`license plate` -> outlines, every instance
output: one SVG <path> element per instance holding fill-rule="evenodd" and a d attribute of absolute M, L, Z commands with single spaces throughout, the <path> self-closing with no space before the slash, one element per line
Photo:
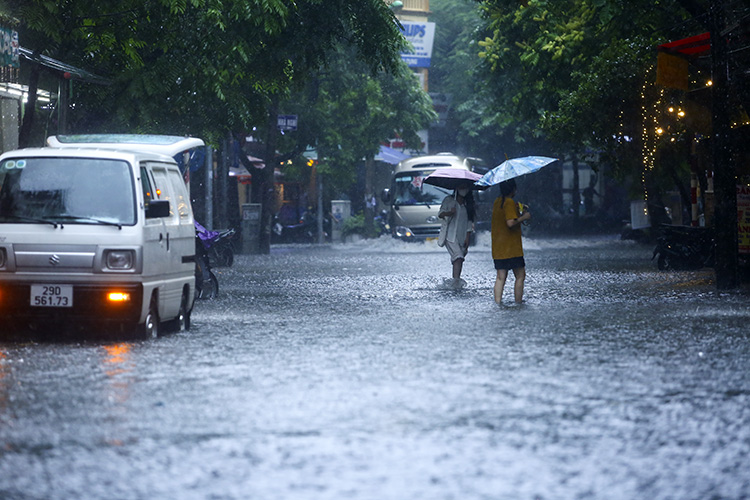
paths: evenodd
<path fill-rule="evenodd" d="M 31 285 L 30 305 L 41 307 L 72 307 L 73 303 L 73 285 L 43 284 L 41 285 Z"/>
<path fill-rule="evenodd" d="M 428 237 L 424 239 L 426 240 L 424 241 L 431 241 L 436 240 L 439 238 L 437 237 Z"/>

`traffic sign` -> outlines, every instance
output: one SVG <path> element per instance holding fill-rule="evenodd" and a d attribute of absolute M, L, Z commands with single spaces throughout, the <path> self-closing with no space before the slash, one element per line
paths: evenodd
<path fill-rule="evenodd" d="M 277 125 L 280 130 L 291 131 L 297 130 L 298 115 L 277 115 Z"/>

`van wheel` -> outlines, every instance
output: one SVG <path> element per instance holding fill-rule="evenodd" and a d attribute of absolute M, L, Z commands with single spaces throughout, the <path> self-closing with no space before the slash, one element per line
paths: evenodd
<path fill-rule="evenodd" d="M 188 310 L 187 304 L 188 298 L 187 293 L 183 293 L 180 307 L 178 314 L 175 318 L 164 323 L 166 331 L 173 332 L 181 332 L 190 329 L 190 320 L 191 310 Z"/>
<path fill-rule="evenodd" d="M 185 297 L 183 304 L 181 307 L 180 316 L 182 319 L 181 324 L 180 331 L 189 331 L 191 326 L 191 317 L 192 309 L 188 310 L 187 305 L 187 297 Z"/>
<path fill-rule="evenodd" d="M 157 338 L 159 334 L 159 319 L 156 298 L 152 298 L 147 315 L 143 324 L 139 325 L 139 335 L 143 340 Z"/>

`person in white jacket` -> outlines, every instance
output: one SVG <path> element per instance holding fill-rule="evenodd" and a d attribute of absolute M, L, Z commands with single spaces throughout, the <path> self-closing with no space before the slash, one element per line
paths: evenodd
<path fill-rule="evenodd" d="M 474 218 L 473 201 L 470 189 L 457 189 L 454 194 L 445 197 L 441 205 L 438 217 L 443 219 L 438 244 L 445 247 L 449 253 L 452 265 L 453 286 L 460 287 L 464 283 L 461 279 L 463 264 L 468 251 L 470 236 L 473 229 L 472 224 Z"/>

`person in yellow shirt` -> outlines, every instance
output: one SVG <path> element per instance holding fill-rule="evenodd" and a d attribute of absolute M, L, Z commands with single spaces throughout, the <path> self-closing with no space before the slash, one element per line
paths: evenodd
<path fill-rule="evenodd" d="M 515 278 L 514 293 L 515 302 L 520 304 L 523 300 L 524 286 L 526 274 L 522 243 L 521 223 L 531 218 L 531 213 L 527 210 L 520 214 L 519 208 L 513 199 L 516 193 L 516 185 L 515 180 L 511 179 L 500 183 L 501 196 L 494 201 L 491 225 L 492 255 L 497 273 L 494 289 L 494 299 L 497 304 L 501 304 L 503 292 L 509 269 L 512 270 Z"/>

